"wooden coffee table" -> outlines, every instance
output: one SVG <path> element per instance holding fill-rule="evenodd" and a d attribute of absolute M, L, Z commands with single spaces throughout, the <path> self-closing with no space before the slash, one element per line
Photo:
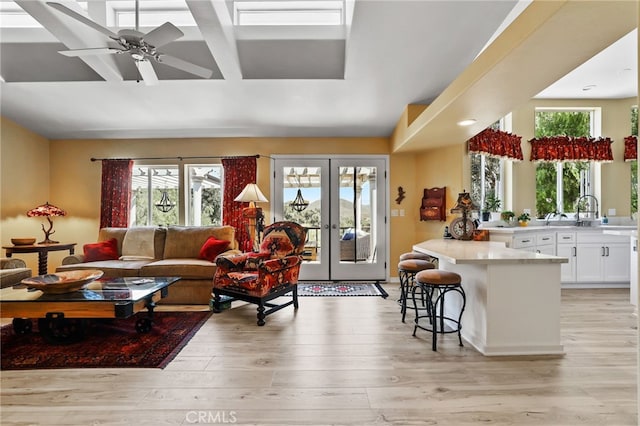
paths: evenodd
<path fill-rule="evenodd" d="M 41 333 L 51 343 L 66 343 L 82 338 L 85 320 L 96 318 L 127 318 L 145 309 L 149 314 L 136 322 L 136 330 L 141 333 L 150 331 L 153 325 L 153 313 L 156 302 L 167 296 L 169 286 L 178 281 L 180 277 L 126 277 L 101 279 L 87 284 L 82 290 L 60 294 L 46 294 L 38 290 L 31 290 L 22 285 L 0 289 L 0 312 L 4 318 L 13 318 L 13 330 L 18 334 L 29 333 L 32 328 L 32 318 L 38 319 L 38 326 Z"/>

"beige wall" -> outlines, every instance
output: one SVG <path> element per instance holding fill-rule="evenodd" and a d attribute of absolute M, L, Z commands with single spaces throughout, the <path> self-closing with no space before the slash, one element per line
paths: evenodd
<path fill-rule="evenodd" d="M 25 215 L 27 211 L 48 201 L 53 204 L 61 206 L 61 200 L 51 197 L 49 192 L 50 170 L 49 156 L 50 150 L 49 140 L 27 130 L 8 119 L 3 119 L 0 123 L 0 179 L 1 183 L 0 198 L 0 240 L 2 246 L 11 245 L 10 239 L 17 237 L 36 237 L 38 242 L 44 240 L 44 234 L 41 229 L 41 224 L 48 222 L 39 218 L 30 218 Z M 25 260 L 31 269 L 37 272 L 37 254 L 21 254 L 13 256 Z M 55 226 L 53 230 L 58 230 L 58 225 L 66 220 L 65 216 L 54 219 Z M 57 238 L 62 233 L 56 232 L 52 237 Z"/>

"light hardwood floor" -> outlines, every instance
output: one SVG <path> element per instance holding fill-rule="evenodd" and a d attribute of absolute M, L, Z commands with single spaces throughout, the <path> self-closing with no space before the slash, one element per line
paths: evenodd
<path fill-rule="evenodd" d="M 304 297 L 296 314 L 291 307 L 269 316 L 264 328 L 255 325 L 255 306 L 241 305 L 212 317 L 166 369 L 98 369 L 15 371 L 1 372 L 1 425 L 165 425 L 213 424 L 298 425 L 579 425 L 636 425 L 637 330 L 627 290 L 563 290 L 562 295 L 562 339 L 567 354 L 561 357 L 484 357 L 468 346 L 459 348 L 455 334 L 440 338 L 437 352 L 431 352 L 428 332 L 421 332 L 413 338 L 411 321 L 400 322 L 397 284 L 385 284 L 391 297 Z"/>

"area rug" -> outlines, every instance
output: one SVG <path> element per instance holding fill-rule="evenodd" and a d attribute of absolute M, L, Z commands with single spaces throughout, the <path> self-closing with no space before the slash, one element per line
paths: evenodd
<path fill-rule="evenodd" d="M 83 341 L 64 345 L 47 343 L 37 331 L 37 321 L 33 319 L 33 332 L 23 335 L 15 335 L 11 324 L 1 328 L 1 370 L 48 369 L 71 368 L 164 368 L 181 350 L 210 316 L 210 311 L 201 312 L 154 312 L 153 328 L 147 333 L 138 333 L 135 329 L 136 320 L 147 313 L 140 313 L 126 319 L 96 319 L 88 321 Z"/>
<path fill-rule="evenodd" d="M 339 282 L 335 283 L 331 282 L 324 283 L 320 282 L 300 282 L 298 285 L 298 296 L 379 296 L 385 298 L 389 296 L 379 283 L 355 282 Z"/>

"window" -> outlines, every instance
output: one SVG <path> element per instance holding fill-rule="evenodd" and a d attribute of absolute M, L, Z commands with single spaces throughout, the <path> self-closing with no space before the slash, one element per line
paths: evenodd
<path fill-rule="evenodd" d="M 536 205 L 537 217 L 543 218 L 550 213 L 567 213 L 576 211 L 576 202 L 581 195 L 594 194 L 594 188 L 591 182 L 591 176 L 593 172 L 593 162 L 540 162 L 536 168 Z M 560 110 L 538 109 L 535 114 L 535 138 L 550 136 L 564 135 L 575 137 L 584 137 L 595 136 L 596 110 Z"/>
<path fill-rule="evenodd" d="M 130 226 L 166 226 L 179 224 L 179 189 L 178 166 L 142 166 L 134 165 L 132 180 L 132 194 L 130 218 Z"/>
<path fill-rule="evenodd" d="M 631 167 L 631 214 L 637 213 L 638 209 L 638 169 L 637 171 L 638 161 L 633 159 L 630 163 Z M 638 136 L 638 106 L 632 108 L 631 113 L 631 135 Z"/>
<path fill-rule="evenodd" d="M 486 206 L 493 204 L 497 210 L 496 199 L 500 204 L 503 196 L 502 177 L 504 173 L 504 159 L 490 156 L 490 155 L 478 153 L 470 153 L 471 175 L 470 194 L 475 203 L 482 209 Z M 502 119 L 489 127 L 499 131 L 503 125 Z"/>
<path fill-rule="evenodd" d="M 187 224 L 195 226 L 206 225 L 220 226 L 222 223 L 222 167 L 219 165 L 205 165 L 201 166 L 187 165 L 185 173 L 187 180 L 189 199 L 187 206 Z"/>
<path fill-rule="evenodd" d="M 343 25 L 345 21 L 342 1 L 327 0 L 319 1 L 296 0 L 298 1 L 235 1 L 234 6 L 234 25 L 249 25 Z"/>
<path fill-rule="evenodd" d="M 195 226 L 206 225 L 220 226 L 222 222 L 222 168 L 220 164 L 206 165 L 184 165 L 184 174 L 180 174 L 180 165 L 140 165 L 136 164 L 133 171 L 132 184 L 132 196 L 130 218 L 130 226 L 158 226 L 181 225 Z"/>

